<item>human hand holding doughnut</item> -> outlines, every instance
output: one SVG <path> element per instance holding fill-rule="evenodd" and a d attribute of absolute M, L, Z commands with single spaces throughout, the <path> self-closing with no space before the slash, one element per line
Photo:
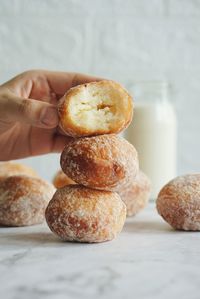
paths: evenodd
<path fill-rule="evenodd" d="M 3 161 L 21 158 L 43 154 L 51 152 L 61 152 L 69 137 L 63 136 L 57 132 L 58 121 L 57 108 L 57 102 L 64 94 L 68 89 L 77 85 L 98 80 L 96 78 L 85 75 L 72 73 L 46 71 L 40 70 L 34 70 L 22 73 L 9 81 L 0 86 L 0 160 Z"/>

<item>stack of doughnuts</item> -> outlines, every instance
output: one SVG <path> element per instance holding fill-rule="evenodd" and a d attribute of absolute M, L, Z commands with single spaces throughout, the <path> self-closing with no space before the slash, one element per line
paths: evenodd
<path fill-rule="evenodd" d="M 50 184 L 43 180 L 39 178 L 35 171 L 25 165 L 17 163 L 10 162 L 0 163 L 0 226 L 24 226 L 42 223 L 45 219 L 45 210 L 49 201 L 52 197 L 55 191 L 55 189 L 52 184 Z"/>
<path fill-rule="evenodd" d="M 58 106 L 58 110 L 60 118 L 60 127 L 65 134 L 74 138 L 66 145 L 61 155 L 60 163 L 62 169 L 55 177 L 53 182 L 55 187 L 58 188 L 46 210 L 46 220 L 51 230 L 63 240 L 83 242 L 101 242 L 113 239 L 122 229 L 125 221 L 126 215 L 133 215 L 143 208 L 147 202 L 150 190 L 150 184 L 148 178 L 143 174 L 139 170 L 138 156 L 134 146 L 124 139 L 116 134 L 124 130 L 131 123 L 133 112 L 133 103 L 132 99 L 125 89 L 120 85 L 112 81 L 101 81 L 81 85 L 70 89 L 60 101 Z"/>

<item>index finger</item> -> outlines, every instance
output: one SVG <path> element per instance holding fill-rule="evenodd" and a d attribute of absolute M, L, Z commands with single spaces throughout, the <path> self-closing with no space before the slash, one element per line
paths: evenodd
<path fill-rule="evenodd" d="M 56 95 L 63 96 L 66 91 L 72 87 L 76 86 L 77 85 L 91 82 L 104 80 L 101 78 L 84 74 L 76 73 L 59 72 L 49 71 L 45 71 L 45 75 L 52 91 L 55 92 Z"/>

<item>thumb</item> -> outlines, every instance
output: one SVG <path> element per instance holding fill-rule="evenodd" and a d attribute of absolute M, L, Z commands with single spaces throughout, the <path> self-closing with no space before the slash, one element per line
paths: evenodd
<path fill-rule="evenodd" d="M 38 101 L 39 100 L 21 98 L 16 96 L 12 93 L 7 93 L 3 95 L 0 95 L 0 118 L 8 122 L 17 121 L 39 127 L 46 128 L 55 128 L 58 124 L 58 119 L 57 108 L 53 105 L 46 102 Z"/>

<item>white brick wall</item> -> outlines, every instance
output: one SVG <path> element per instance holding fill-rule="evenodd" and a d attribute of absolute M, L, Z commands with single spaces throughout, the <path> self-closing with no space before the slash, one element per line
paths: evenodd
<path fill-rule="evenodd" d="M 166 80 L 170 82 L 172 87 L 171 98 L 176 107 L 179 124 L 178 157 L 178 169 L 179 173 L 195 171 L 200 171 L 200 140 L 199 136 L 200 128 L 199 112 L 200 108 L 200 0 L 92 0 L 0 0 L 0 82 L 3 82 L 23 70 L 34 68 L 43 68 L 59 70 L 86 72 L 118 80 L 125 84 L 132 81 L 145 80 Z M 58 155 L 49 155 L 49 156 L 27 159 L 27 164 L 38 164 L 38 168 L 42 175 L 49 179 L 58 166 Z M 47 165 L 52 170 L 47 172 Z"/>

